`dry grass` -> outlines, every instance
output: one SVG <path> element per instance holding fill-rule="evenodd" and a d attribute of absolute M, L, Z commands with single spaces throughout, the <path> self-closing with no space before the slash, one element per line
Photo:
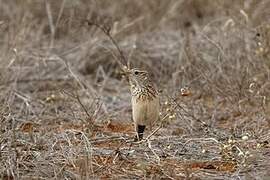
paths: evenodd
<path fill-rule="evenodd" d="M 269 177 L 270 100 L 269 62 L 270 40 L 270 3 L 266 0 L 218 0 L 164 1 L 158 0 L 92 1 L 82 0 L 74 1 L 70 0 L 24 1 L 0 1 L 0 124 L 0 179 L 92 179 L 96 178 L 129 179 L 247 179 L 256 177 L 262 179 Z M 132 143 L 133 131 L 128 83 L 119 74 L 119 69 L 114 59 L 117 54 L 116 49 L 104 34 L 94 27 L 85 25 L 85 19 L 94 20 L 111 28 L 111 33 L 133 66 L 148 69 L 162 92 L 162 122 L 158 122 L 152 132 L 148 131 L 149 138 L 140 143 Z M 188 87 L 187 92 L 180 92 L 183 87 Z"/>

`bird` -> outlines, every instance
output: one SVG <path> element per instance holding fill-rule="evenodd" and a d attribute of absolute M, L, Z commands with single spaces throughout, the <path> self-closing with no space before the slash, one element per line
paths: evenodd
<path fill-rule="evenodd" d="M 128 73 L 128 78 L 130 86 L 131 97 L 132 111 L 132 116 L 134 123 L 136 135 L 134 139 L 134 141 L 141 141 L 143 138 L 143 134 L 146 128 L 148 125 L 151 129 L 152 127 L 154 122 L 156 122 L 159 118 L 159 110 L 160 106 L 159 99 L 159 95 L 157 89 L 155 85 L 151 80 L 148 72 L 140 69 L 135 68 L 127 71 Z"/>

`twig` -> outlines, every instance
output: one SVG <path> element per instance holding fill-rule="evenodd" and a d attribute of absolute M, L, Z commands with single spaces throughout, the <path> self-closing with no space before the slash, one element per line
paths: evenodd
<path fill-rule="evenodd" d="M 214 142 L 220 145 L 220 144 L 224 144 L 220 142 L 214 138 L 193 138 L 188 140 L 183 144 L 183 146 L 180 152 L 184 149 L 187 144 L 192 141 L 198 141 L 209 140 Z"/>
<path fill-rule="evenodd" d="M 82 136 L 84 140 L 85 145 L 86 145 L 87 160 L 86 164 L 88 165 L 85 167 L 89 167 L 89 165 L 92 173 L 92 174 L 94 173 L 92 161 L 92 147 L 91 147 L 92 145 L 87 136 L 83 133 L 82 132 Z M 90 161 L 90 165 L 88 164 Z"/>
<path fill-rule="evenodd" d="M 148 147 L 154 155 L 155 156 L 156 156 L 158 162 L 160 162 L 160 158 L 155 152 L 153 148 L 152 150 L 151 141 L 149 140 L 147 140 Z"/>
<path fill-rule="evenodd" d="M 126 72 L 127 68 L 127 61 L 128 63 L 127 59 L 124 54 L 115 40 L 112 36 L 110 32 L 110 27 L 103 26 L 94 21 L 85 20 L 87 21 L 85 22 L 87 22 L 89 26 L 93 26 L 92 25 L 96 27 L 102 31 L 110 40 L 112 43 L 116 48 L 120 56 L 120 58 L 122 61 L 121 63 L 120 61 L 116 59 L 116 61 L 120 67 L 123 72 Z M 123 63 L 124 61 L 124 65 Z"/>
<path fill-rule="evenodd" d="M 92 117 L 87 110 L 83 103 L 82 103 L 77 91 L 76 92 L 76 98 L 78 102 L 85 112 L 90 119 L 92 118 Z"/>
<path fill-rule="evenodd" d="M 76 95 L 75 95 L 64 90 L 62 90 L 63 93 L 71 97 L 76 99 L 79 104 L 85 112 L 89 118 L 93 118 L 92 117 L 88 111 L 87 110 L 87 109 L 83 103 L 82 103 L 77 91 L 76 90 Z"/>

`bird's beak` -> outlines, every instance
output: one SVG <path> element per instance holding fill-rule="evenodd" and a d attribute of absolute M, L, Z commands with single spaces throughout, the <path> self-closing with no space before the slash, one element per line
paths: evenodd
<path fill-rule="evenodd" d="M 122 70 L 122 75 L 129 76 L 131 74 L 131 70 L 125 66 L 124 67 Z"/>
<path fill-rule="evenodd" d="M 131 73 L 131 71 L 122 71 L 120 74 L 120 75 L 125 76 L 129 76 Z"/>
<path fill-rule="evenodd" d="M 128 75 L 132 74 L 131 73 L 130 69 L 129 71 L 124 72 Z"/>

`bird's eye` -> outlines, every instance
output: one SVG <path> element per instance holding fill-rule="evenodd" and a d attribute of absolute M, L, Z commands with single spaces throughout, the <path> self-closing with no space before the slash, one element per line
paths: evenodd
<path fill-rule="evenodd" d="M 135 71 L 134 74 L 137 75 L 140 73 L 137 71 Z"/>

